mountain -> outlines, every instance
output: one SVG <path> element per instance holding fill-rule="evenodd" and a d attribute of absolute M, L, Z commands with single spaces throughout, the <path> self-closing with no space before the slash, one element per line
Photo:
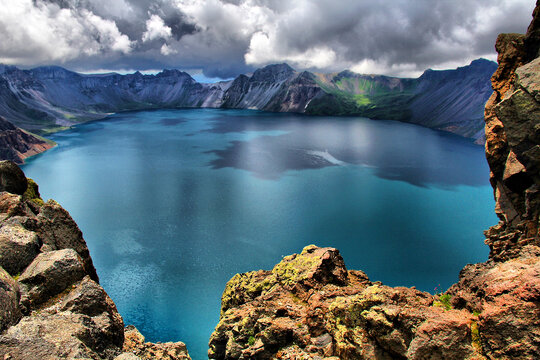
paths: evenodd
<path fill-rule="evenodd" d="M 12 124 L 1 117 L 0 118 L 0 159 L 10 160 L 21 165 L 23 163 L 25 158 L 42 152 L 54 146 L 54 143 L 16 127 Z"/>
<path fill-rule="evenodd" d="M 251 76 L 241 74 L 233 80 L 209 84 L 198 83 L 187 73 L 176 70 L 165 70 L 155 75 L 144 75 L 138 72 L 126 75 L 115 74 L 91 75 L 80 74 L 55 66 L 40 67 L 29 70 L 22 70 L 12 66 L 0 65 L 0 115 L 22 128 L 37 132 L 53 131 L 78 123 L 103 117 L 110 113 L 121 111 L 157 108 L 205 107 L 255 109 L 268 111 L 304 113 L 311 115 L 355 115 L 373 118 L 405 121 L 429 127 L 453 132 L 463 136 L 482 140 L 483 120 L 483 107 L 491 92 L 490 77 L 497 67 L 495 63 L 482 59 L 473 61 L 471 65 L 453 70 L 440 71 L 428 70 L 418 79 L 406 79 L 376 75 L 362 75 L 348 71 L 332 74 L 317 74 L 305 71 L 299 73 L 286 64 L 269 65 L 254 72 Z"/>

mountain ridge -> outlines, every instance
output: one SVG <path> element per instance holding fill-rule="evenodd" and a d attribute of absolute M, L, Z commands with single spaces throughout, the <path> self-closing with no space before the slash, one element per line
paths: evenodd
<path fill-rule="evenodd" d="M 357 74 L 347 70 L 330 74 L 318 74 L 307 71 L 297 71 L 285 63 L 269 65 L 259 69 L 250 75 L 241 74 L 232 80 L 206 84 L 197 82 L 187 72 L 166 69 L 155 75 L 144 75 L 139 72 L 123 75 L 114 73 L 106 74 L 81 74 L 56 66 L 44 66 L 25 70 L 9 65 L 0 65 L 0 115 L 21 128 L 40 133 L 55 131 L 79 123 L 104 117 L 113 112 L 159 108 L 203 107 L 253 109 L 267 111 L 304 113 L 310 115 L 349 115 L 362 116 L 378 119 L 399 120 L 456 133 L 483 142 L 481 131 L 484 124 L 480 115 L 491 90 L 489 79 L 497 64 L 484 59 L 473 61 L 470 65 L 453 70 L 426 70 L 423 75 L 415 79 L 393 77 L 381 75 Z"/>

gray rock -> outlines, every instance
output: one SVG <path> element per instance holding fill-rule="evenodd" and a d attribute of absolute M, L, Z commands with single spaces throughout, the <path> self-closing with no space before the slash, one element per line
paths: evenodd
<path fill-rule="evenodd" d="M 127 353 L 123 353 L 115 358 L 114 360 L 141 360 L 141 358 L 132 353 L 131 353 L 125 352 Z"/>
<path fill-rule="evenodd" d="M 20 296 L 19 287 L 17 283 L 5 270 L 0 267 L 0 333 L 7 329 L 10 326 L 18 322 L 22 316 L 18 305 Z"/>
<path fill-rule="evenodd" d="M 124 341 L 124 325 L 123 320 L 111 298 L 107 294 L 103 288 L 88 276 L 81 280 L 66 296 L 61 299 L 58 307 L 59 311 L 67 311 L 91 316 L 96 324 L 99 324 L 101 333 L 105 336 L 108 342 L 121 348 Z"/>
<path fill-rule="evenodd" d="M 23 171 L 13 162 L 8 160 L 0 161 L 0 191 L 5 191 L 16 194 L 22 195 L 26 191 L 27 187 L 27 180 L 25 176 Z"/>
<path fill-rule="evenodd" d="M 79 255 L 72 248 L 39 254 L 36 258 L 26 269 L 19 278 L 19 282 L 25 285 L 22 292 L 25 299 L 32 307 L 46 301 L 65 290 L 68 286 L 72 285 L 83 278 L 86 274 L 84 270 L 84 265 Z"/>
<path fill-rule="evenodd" d="M 82 259 L 84 264 L 85 271 L 90 275 L 93 280 L 98 281 L 98 277 L 92 262 L 87 245 L 79 228 L 68 212 L 53 200 L 48 200 L 40 209 L 39 215 L 37 217 L 37 230 L 43 243 L 47 248 L 57 250 L 70 248 L 75 250 Z"/>
<path fill-rule="evenodd" d="M 16 325 L 9 328 L 0 338 L 0 359 L 6 358 L 14 360 L 45 359 L 111 359 L 121 352 L 121 348 L 112 343 L 103 332 L 100 325 L 92 318 L 84 315 L 68 312 L 50 314 L 46 312 L 25 317 Z"/>
<path fill-rule="evenodd" d="M 36 233 L 25 229 L 19 225 L 15 225 L 5 224 L 0 229 L 0 265 L 9 273 L 14 276 L 21 273 L 33 260 L 38 255 L 40 247 L 38 237 Z"/>

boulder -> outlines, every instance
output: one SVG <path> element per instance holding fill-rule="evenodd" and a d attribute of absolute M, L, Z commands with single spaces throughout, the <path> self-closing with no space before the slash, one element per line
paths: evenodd
<path fill-rule="evenodd" d="M 53 200 L 49 200 L 41 207 L 37 216 L 37 231 L 44 245 L 47 245 L 49 249 L 55 250 L 66 249 L 74 249 L 82 259 L 85 270 L 90 275 L 93 280 L 98 281 L 98 277 L 92 262 L 88 248 L 81 232 L 78 226 L 66 210 Z"/>
<path fill-rule="evenodd" d="M 112 359 L 121 353 L 121 349 L 124 341 L 124 328 L 123 321 L 114 304 L 100 285 L 87 277 L 70 287 L 52 302 L 48 302 L 37 312 L 23 318 L 16 326 L 12 326 L 0 339 L 0 357 L 9 355 L 11 359 Z"/>
<path fill-rule="evenodd" d="M 0 267 L 0 333 L 7 329 L 8 327 L 17 323 L 21 317 L 21 312 L 19 308 L 19 303 L 20 293 L 18 284 L 5 270 Z"/>
<path fill-rule="evenodd" d="M 80 257 L 74 249 L 63 249 L 63 250 L 40 253 L 19 277 L 19 282 L 24 285 L 23 290 L 23 300 L 28 303 L 33 307 L 45 302 L 54 296 L 62 292 L 69 286 L 74 284 L 86 275 L 83 263 Z"/>
<path fill-rule="evenodd" d="M 87 275 L 83 280 L 76 284 L 70 292 L 60 300 L 56 307 L 58 311 L 66 311 L 86 315 L 92 317 L 93 321 L 100 326 L 100 331 L 106 342 L 121 348 L 124 341 L 124 325 L 123 320 L 111 298 L 107 294 L 103 288 Z"/>
<path fill-rule="evenodd" d="M 23 172 L 14 162 L 8 160 L 0 161 L 0 191 L 6 191 L 10 193 L 21 195 L 26 191 L 27 187 L 27 180 Z"/>
<path fill-rule="evenodd" d="M 9 328 L 7 332 L 0 336 L 0 358 L 15 360 L 42 359 L 111 359 L 120 353 L 120 348 L 112 344 L 104 337 L 99 325 L 88 316 L 70 312 L 52 313 L 44 312 L 25 317 L 16 325 Z"/>
<path fill-rule="evenodd" d="M 38 237 L 36 233 L 28 230 L 19 225 L 4 224 L 0 229 L 0 266 L 13 276 L 21 273 L 33 260 L 38 255 L 40 246 Z"/>
<path fill-rule="evenodd" d="M 301 253 L 284 257 L 281 262 L 276 265 L 272 271 L 278 281 L 285 285 L 292 286 L 298 284 L 309 288 L 329 284 L 346 285 L 348 276 L 343 259 L 337 249 L 329 248 L 320 248 L 313 245 L 305 247 Z"/>

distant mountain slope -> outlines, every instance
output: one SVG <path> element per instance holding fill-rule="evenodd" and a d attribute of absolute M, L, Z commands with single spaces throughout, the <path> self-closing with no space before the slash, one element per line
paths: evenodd
<path fill-rule="evenodd" d="M 54 146 L 54 143 L 43 139 L 30 133 L 23 131 L 1 117 L 0 118 L 0 158 L 3 160 L 10 160 L 21 165 L 23 163 L 25 158 L 42 152 Z"/>
<path fill-rule="evenodd" d="M 199 84 L 187 73 L 176 70 L 165 70 L 157 75 L 127 74 L 82 75 L 59 67 L 41 67 L 30 70 L 21 70 L 12 66 L 0 66 L 0 114 L 20 127 L 34 131 L 52 131 L 81 122 L 104 117 L 109 113 L 128 110 L 157 108 L 205 107 L 255 109 L 279 112 L 292 112 L 316 115 L 356 115 L 379 119 L 387 119 L 405 121 L 433 128 L 447 130 L 466 137 L 481 139 L 483 132 L 483 107 L 491 92 L 490 77 L 496 68 L 496 63 L 481 59 L 456 70 L 438 71 L 428 70 L 419 79 L 406 79 L 375 75 L 362 75 L 347 71 L 334 74 L 315 74 L 307 71 L 298 72 L 286 64 L 270 65 L 255 71 L 251 76 L 241 75 L 234 80 L 212 84 Z"/>

